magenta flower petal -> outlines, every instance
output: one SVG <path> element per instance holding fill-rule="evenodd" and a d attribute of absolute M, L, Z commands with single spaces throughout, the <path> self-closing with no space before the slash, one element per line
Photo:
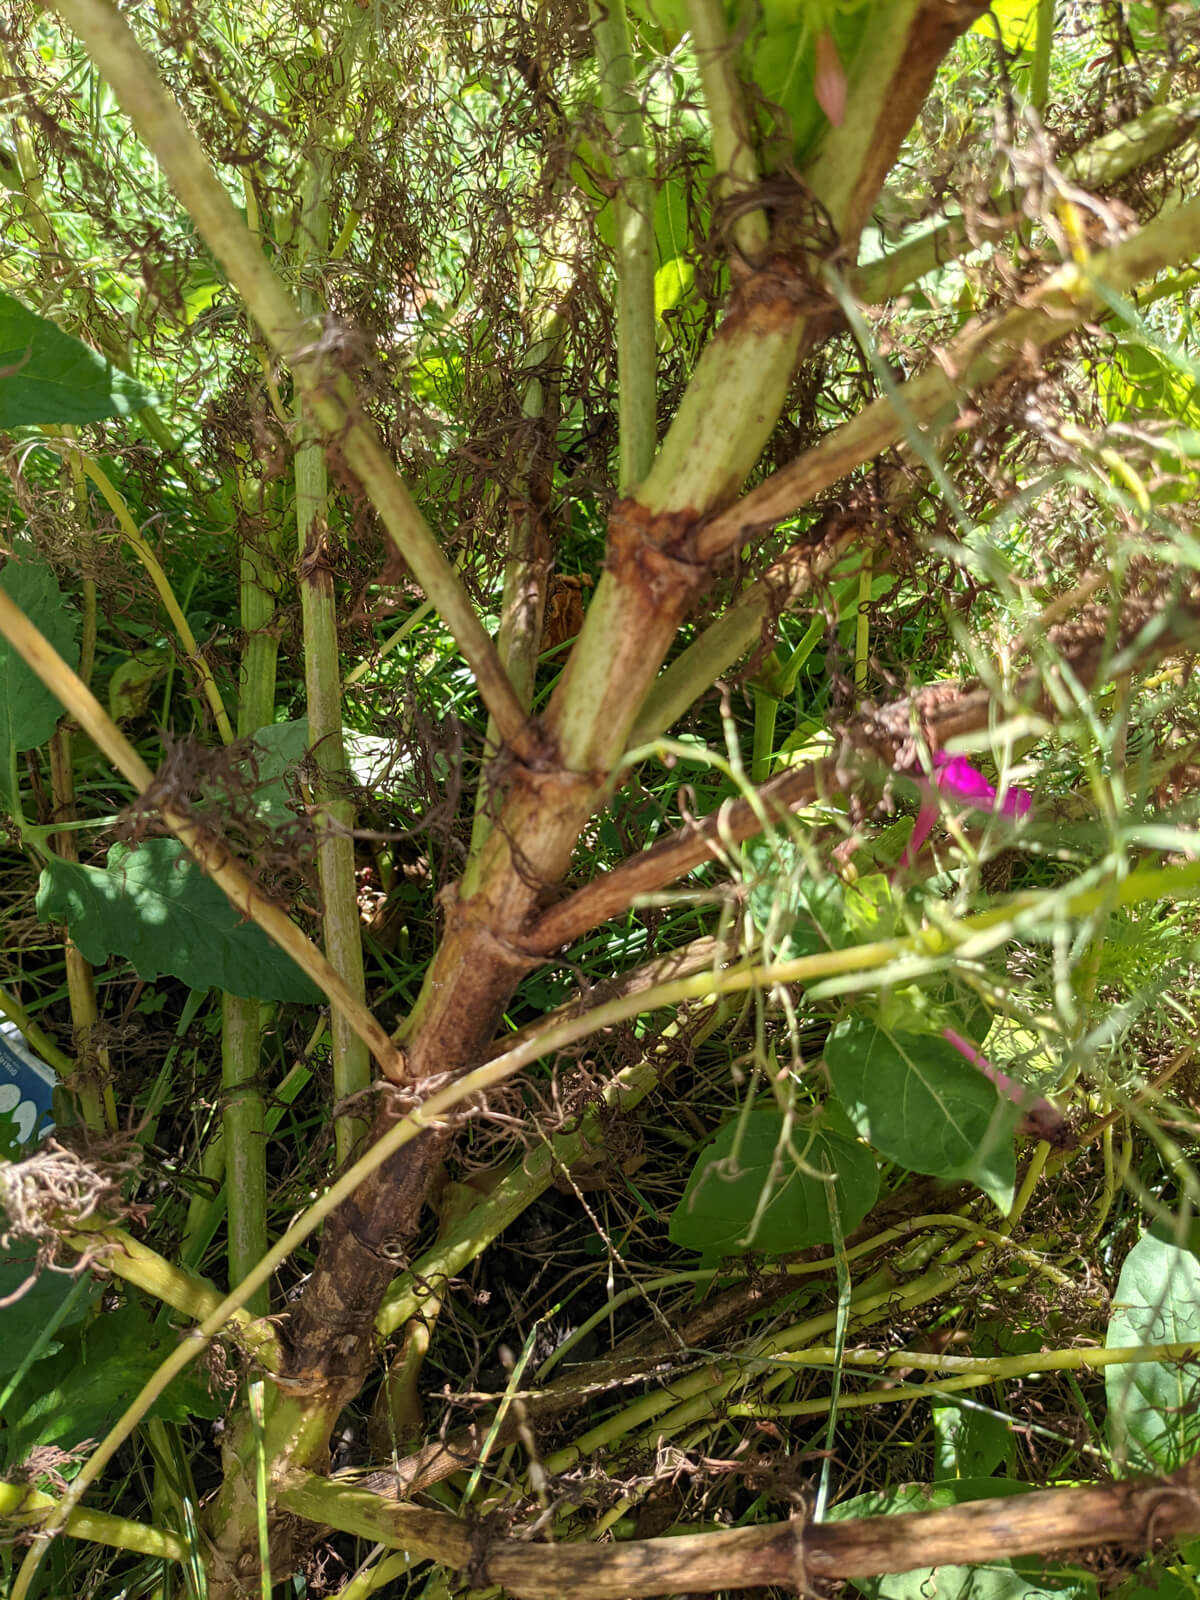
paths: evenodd
<path fill-rule="evenodd" d="M 898 869 L 910 866 L 930 833 L 939 811 L 930 794 L 933 789 L 944 791 L 948 797 L 975 810 L 1000 813 L 1013 818 L 1026 815 L 1032 808 L 1032 794 L 1024 789 L 1010 788 L 997 806 L 997 791 L 982 773 L 963 756 L 952 756 L 939 753 L 934 756 L 934 770 L 923 784 L 923 799 L 910 839 L 898 863 Z"/>
<path fill-rule="evenodd" d="M 935 770 L 931 777 L 931 783 L 947 791 L 960 801 L 980 810 L 995 811 L 997 807 L 997 792 L 984 775 L 962 756 L 949 757 L 939 754 L 935 759 Z M 1007 790 L 999 807 L 1001 814 L 1011 817 L 1025 816 L 1032 807 L 1032 796 L 1029 791 L 1017 787 Z"/>
<path fill-rule="evenodd" d="M 914 862 L 918 853 L 928 836 L 939 813 L 935 805 L 924 802 L 915 821 L 912 833 L 897 864 L 901 868 L 908 867 Z"/>
<path fill-rule="evenodd" d="M 937 787 L 946 790 L 959 800 L 985 810 L 994 809 L 996 791 L 980 771 L 970 764 L 962 755 L 951 757 L 939 757 L 931 780 Z"/>
<path fill-rule="evenodd" d="M 1058 1145 L 1068 1143 L 1069 1133 L 1065 1119 L 1053 1103 L 1025 1085 L 1016 1081 L 994 1066 L 971 1044 L 953 1029 L 943 1028 L 943 1037 L 969 1062 L 984 1074 L 994 1085 L 1000 1094 L 1021 1108 L 1022 1114 L 1017 1126 L 1017 1132 Z"/>
<path fill-rule="evenodd" d="M 1028 814 L 1032 806 L 1032 796 L 1029 791 L 1018 788 L 1011 788 L 1006 792 L 1001 809 L 1003 815 L 1011 817 L 1018 817 Z"/>

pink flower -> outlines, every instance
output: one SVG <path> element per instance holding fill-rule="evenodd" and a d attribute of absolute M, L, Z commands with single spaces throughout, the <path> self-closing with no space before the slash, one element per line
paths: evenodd
<path fill-rule="evenodd" d="M 933 794 L 933 790 L 941 790 L 954 800 L 975 810 L 991 812 L 1014 818 L 1026 815 L 1032 807 L 1032 795 L 1025 789 L 1009 788 L 998 806 L 996 790 L 982 773 L 963 756 L 952 756 L 939 752 L 934 758 L 934 770 L 927 781 L 921 806 L 911 836 L 899 863 L 900 868 L 911 865 L 931 830 L 940 808 Z"/>

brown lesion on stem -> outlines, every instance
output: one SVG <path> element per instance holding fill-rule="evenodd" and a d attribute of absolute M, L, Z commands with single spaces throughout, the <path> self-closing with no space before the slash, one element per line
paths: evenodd
<path fill-rule="evenodd" d="M 519 943 L 528 953 L 548 956 L 600 924 L 626 911 L 637 897 L 662 890 L 698 866 L 717 857 L 724 843 L 738 843 L 762 833 L 764 822 L 778 821 L 822 796 L 842 791 L 865 757 L 884 773 L 921 771 L 921 749 L 934 754 L 955 739 L 987 728 L 995 711 L 993 692 L 981 684 L 942 682 L 881 707 L 869 706 L 845 728 L 840 755 L 782 773 L 759 787 L 754 797 L 738 800 L 656 842 L 545 911 L 524 932 Z M 1114 629 L 1108 606 L 1088 606 L 1076 619 L 1051 627 L 1044 637 L 1051 651 L 1085 689 L 1092 686 L 1118 655 L 1131 657 L 1126 668 L 1186 648 L 1193 651 L 1200 618 L 1200 597 L 1167 608 L 1154 596 L 1131 596 L 1123 600 Z M 1044 715 L 1054 715 L 1054 702 L 1045 682 L 1045 666 L 1027 669 L 1013 689 L 1013 700 Z"/>

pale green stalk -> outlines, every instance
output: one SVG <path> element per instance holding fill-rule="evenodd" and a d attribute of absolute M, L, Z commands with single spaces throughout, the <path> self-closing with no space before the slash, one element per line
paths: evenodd
<path fill-rule="evenodd" d="M 1039 112 L 1044 110 L 1048 96 L 1050 68 L 1055 16 L 1055 0 L 1037 0 L 1036 33 L 1030 83 L 1030 104 Z"/>
<path fill-rule="evenodd" d="M 223 995 L 221 1051 L 222 1067 L 222 1150 L 227 1219 L 227 1252 L 230 1283 L 240 1282 L 264 1254 L 267 1246 L 267 1197 L 265 1101 L 262 1085 L 262 1039 L 258 998 Z M 249 1304 L 251 1313 L 265 1315 L 269 1309 L 268 1289 L 264 1286 Z"/>
<path fill-rule="evenodd" d="M 204 1148 L 199 1175 L 205 1185 L 192 1199 L 185 1222 L 179 1256 L 181 1264 L 188 1269 L 197 1266 L 226 1213 L 228 1191 L 223 1181 L 225 1172 L 224 1128 L 220 1126 Z M 320 1019 L 302 1058 L 296 1062 L 274 1090 L 265 1116 L 264 1135 L 269 1139 L 279 1125 L 287 1108 L 311 1080 L 312 1073 L 306 1062 L 327 1028 L 327 1021 Z"/>
<path fill-rule="evenodd" d="M 761 179 L 742 88 L 735 69 L 735 51 L 729 35 L 723 0 L 687 0 L 687 18 L 702 82 L 711 136 L 713 162 L 719 185 L 718 192 L 723 202 L 737 202 L 742 196 L 753 191 Z M 758 209 L 742 209 L 731 224 L 730 235 L 742 259 L 735 266 L 739 273 L 760 262 L 768 247 L 769 232 L 766 214 Z"/>
<path fill-rule="evenodd" d="M 223 1303 L 224 1296 L 215 1286 L 167 1260 L 117 1225 L 100 1219 L 90 1219 L 62 1232 L 63 1242 L 81 1254 L 96 1255 L 105 1270 L 190 1319 L 201 1322 Z M 230 1313 L 230 1319 L 260 1364 L 273 1368 L 280 1362 L 274 1326 L 241 1308 Z"/>
<path fill-rule="evenodd" d="M 222 1059 L 222 1125 L 220 1177 L 224 1176 L 228 1232 L 229 1282 L 241 1282 L 267 1248 L 267 1198 L 265 1096 L 263 1090 L 261 1007 L 258 998 L 223 994 Z M 279 528 L 275 506 L 259 483 L 256 490 L 243 471 L 238 473 L 238 491 L 248 525 L 261 527 L 266 548 L 256 549 L 244 542 L 240 555 L 240 609 L 243 647 L 238 710 L 238 738 L 246 739 L 273 722 L 278 640 L 273 624 L 278 586 L 274 564 Z M 265 1287 L 248 1307 L 254 1314 L 265 1314 L 270 1307 Z M 209 1151 L 205 1152 L 207 1167 L 214 1165 Z"/>
<path fill-rule="evenodd" d="M 166 1560 L 181 1562 L 187 1559 L 187 1550 L 183 1540 L 175 1533 L 88 1508 L 76 1507 L 62 1522 L 61 1529 L 67 1536 Z M 29 1523 L 35 1530 L 59 1505 L 53 1497 L 24 1484 L 0 1482 L 0 1517 L 15 1524 Z"/>
<path fill-rule="evenodd" d="M 0 1016 L 16 1025 L 31 1046 L 61 1077 L 67 1078 L 75 1071 L 75 1064 L 44 1031 L 23 1005 L 7 990 L 0 988 Z"/>
<path fill-rule="evenodd" d="M 107 1051 L 97 1043 L 98 1008 L 92 967 L 72 939 L 68 926 L 64 931 L 64 957 L 73 1037 L 79 1058 L 70 1073 L 62 1075 L 64 1085 L 74 1097 L 84 1124 L 93 1133 L 116 1132 L 117 1120 Z M 73 756 L 74 737 L 68 724 L 60 723 L 49 746 L 50 767 L 55 819 L 65 824 L 76 820 Z M 75 517 L 80 529 L 92 534 L 84 473 L 78 453 L 70 454 L 67 463 L 72 486 Z M 60 858 L 73 862 L 80 860 L 75 831 L 66 826 L 54 836 L 53 846 Z M 89 682 L 94 664 L 94 583 L 89 610 L 92 629 L 86 652 L 82 652 L 78 670 L 83 681 Z"/>
<path fill-rule="evenodd" d="M 604 1449 L 635 1430 L 651 1424 L 652 1439 L 667 1438 L 722 1409 L 728 1395 L 753 1377 L 770 1373 L 777 1361 L 813 1338 L 834 1331 L 840 1314 L 836 1309 L 754 1340 L 733 1360 L 707 1364 L 698 1371 L 673 1379 L 669 1389 L 652 1390 L 547 1458 L 543 1464 L 547 1473 L 556 1474 L 567 1470 L 585 1456 Z M 855 1327 L 864 1327 L 934 1300 L 993 1267 L 991 1252 L 983 1252 L 968 1262 L 948 1270 L 932 1269 L 902 1286 L 888 1269 L 874 1274 L 853 1292 L 850 1301 Z"/>
<path fill-rule="evenodd" d="M 299 422 L 294 465 L 300 589 L 303 619 L 309 747 L 319 776 L 316 822 L 325 954 L 357 1000 L 366 1001 L 361 930 L 355 878 L 354 841 L 355 808 L 349 794 L 343 732 L 342 697 L 332 559 L 327 546 L 328 479 L 323 444 L 313 425 Z M 347 1018 L 334 1008 L 330 1019 L 335 1102 L 357 1102 L 355 1111 L 340 1114 L 334 1123 L 338 1162 L 345 1162 L 368 1128 L 362 1097 L 372 1081 L 369 1053 Z M 300 308 L 306 318 L 315 319 L 323 308 L 314 283 L 330 247 L 329 162 L 324 152 L 317 152 L 308 163 L 299 228 Z"/>
<path fill-rule="evenodd" d="M 336 439 L 341 457 L 358 478 L 380 514 L 383 526 L 446 621 L 473 670 L 484 703 L 495 715 L 503 738 L 520 756 L 535 757 L 536 742 L 488 635 L 466 593 L 387 456 L 334 352 L 323 349 L 320 326 L 305 319 L 250 233 L 189 127 L 120 13 L 104 0 L 61 0 L 54 8 L 81 38 L 118 99 L 278 356 L 288 362 L 310 413 L 326 437 Z"/>
<path fill-rule="evenodd" d="M 1200 95 L 1193 95 L 1166 105 L 1155 106 L 1056 163 L 1067 185 L 1089 191 L 1107 188 L 1122 177 L 1188 140 L 1200 119 Z M 859 268 L 849 276 L 851 292 L 861 303 L 876 304 L 888 300 L 941 265 L 974 249 L 978 241 L 969 234 L 965 218 L 955 215 L 940 222 L 878 260 Z M 978 225 L 980 231 L 999 239 L 1011 231 L 1011 220 L 983 218 Z"/>
<path fill-rule="evenodd" d="M 603 110 L 611 144 L 616 191 L 613 201 L 616 239 L 619 457 L 619 493 L 630 494 L 648 473 L 656 446 L 657 367 L 654 282 L 655 276 L 654 191 L 645 144 L 636 67 L 631 50 L 625 0 L 591 0 L 590 17 L 603 95 Z"/>

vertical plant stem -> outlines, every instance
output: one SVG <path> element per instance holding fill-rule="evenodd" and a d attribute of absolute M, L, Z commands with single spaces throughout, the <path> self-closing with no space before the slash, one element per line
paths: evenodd
<path fill-rule="evenodd" d="M 93 1132 L 116 1130 L 116 1108 L 109 1078 L 108 1049 L 96 1045 L 96 1029 L 99 1018 L 92 967 L 73 942 L 68 929 L 64 930 L 64 955 L 75 1048 L 76 1069 L 65 1085 L 75 1098 L 85 1126 Z M 75 794 L 72 758 L 73 735 L 64 723 L 56 731 L 50 746 L 50 767 L 55 820 L 64 823 L 75 819 Z M 90 594 L 85 591 L 85 624 L 79 672 L 82 682 L 89 683 L 95 657 L 95 582 L 90 583 Z M 88 512 L 86 487 L 78 456 L 68 457 L 77 517 L 85 525 Z M 78 863 L 77 835 L 66 828 L 54 838 L 54 848 L 62 859 Z"/>
<path fill-rule="evenodd" d="M 115 1120 L 106 1118 L 101 1064 L 94 1038 L 98 1015 L 92 967 L 73 942 L 68 928 L 64 930 L 64 953 L 69 1003 L 75 1043 L 75 1069 L 64 1085 L 75 1100 L 84 1125 L 90 1132 L 115 1131 Z M 50 768 L 55 820 L 66 822 L 75 816 L 75 796 L 71 756 L 72 736 L 65 727 L 57 729 L 50 746 Z M 54 849 L 63 860 L 78 862 L 78 852 L 74 830 L 66 829 L 54 837 Z M 115 1113 L 110 1089 L 108 1101 Z"/>
<path fill-rule="evenodd" d="M 260 1002 L 256 999 L 224 995 L 222 1027 L 222 1144 L 227 1208 L 229 1282 L 240 1283 L 264 1255 L 267 1247 L 267 1199 L 265 1105 L 260 1073 L 261 1049 Z M 255 1315 L 268 1313 L 268 1289 L 263 1285 L 246 1304 Z"/>
<path fill-rule="evenodd" d="M 859 584 L 856 608 L 854 679 L 855 687 L 860 693 L 865 689 L 867 680 L 870 636 L 870 624 L 869 605 L 871 599 L 873 570 L 872 553 L 869 547 L 865 551 L 859 577 Z"/>
<path fill-rule="evenodd" d="M 221 1159 L 226 1192 L 229 1282 L 240 1283 L 263 1256 L 267 1247 L 266 1103 L 262 1075 L 262 1009 L 259 999 L 225 994 L 223 998 L 222 1039 L 222 1124 Z M 278 642 L 272 627 L 278 584 L 273 547 L 280 529 L 272 517 L 275 540 L 269 536 L 264 515 L 274 511 L 262 488 L 238 472 L 242 528 L 240 583 L 240 613 L 244 644 L 238 708 L 238 736 L 246 739 L 273 720 Z M 270 1306 L 266 1285 L 247 1303 L 254 1314 L 266 1314 Z"/>
<path fill-rule="evenodd" d="M 557 371 L 561 361 L 565 326 L 556 294 L 550 304 L 534 308 L 532 341 L 523 365 L 530 374 L 521 400 L 527 430 L 516 471 L 516 484 L 510 497 L 509 540 L 497 650 L 523 708 L 531 708 L 542 633 L 551 554 L 547 525 L 552 469 L 548 447 L 558 412 Z M 487 763 L 479 783 L 467 875 L 468 881 L 492 825 L 495 796 L 489 780 L 491 761 L 500 744 L 495 718 L 489 715 L 485 740 Z"/>
<path fill-rule="evenodd" d="M 624 0 L 591 0 L 590 17 L 603 93 L 604 115 L 612 146 L 612 164 L 617 186 L 614 203 L 618 289 L 619 493 L 629 495 L 648 473 L 656 447 L 656 394 L 654 190 L 649 171 L 636 77 Z"/>
<path fill-rule="evenodd" d="M 361 934 L 355 882 L 353 833 L 356 812 L 347 792 L 336 603 L 327 525 L 328 476 L 321 437 L 311 422 L 301 420 L 297 433 L 295 478 L 300 587 L 304 634 L 309 743 L 320 776 L 317 794 L 318 864 L 322 894 L 325 955 L 357 998 L 365 997 Z M 300 223 L 301 313 L 314 317 L 324 309 L 314 282 L 328 251 L 330 230 L 328 161 L 319 150 L 309 160 Z M 368 1052 L 346 1019 L 335 1007 L 330 1015 L 334 1094 L 339 1103 L 369 1088 L 371 1072 Z M 339 1115 L 334 1126 L 338 1161 L 344 1163 L 369 1124 L 362 1116 Z"/>
<path fill-rule="evenodd" d="M 733 47 L 730 40 L 722 0 L 687 0 L 687 14 L 701 76 L 710 125 L 714 165 L 720 180 L 722 198 L 730 200 L 757 186 L 760 176 L 742 91 L 733 66 Z M 737 266 L 755 265 L 765 253 L 770 238 L 766 216 L 762 209 L 752 209 L 734 218 L 730 234 L 744 261 Z"/>

